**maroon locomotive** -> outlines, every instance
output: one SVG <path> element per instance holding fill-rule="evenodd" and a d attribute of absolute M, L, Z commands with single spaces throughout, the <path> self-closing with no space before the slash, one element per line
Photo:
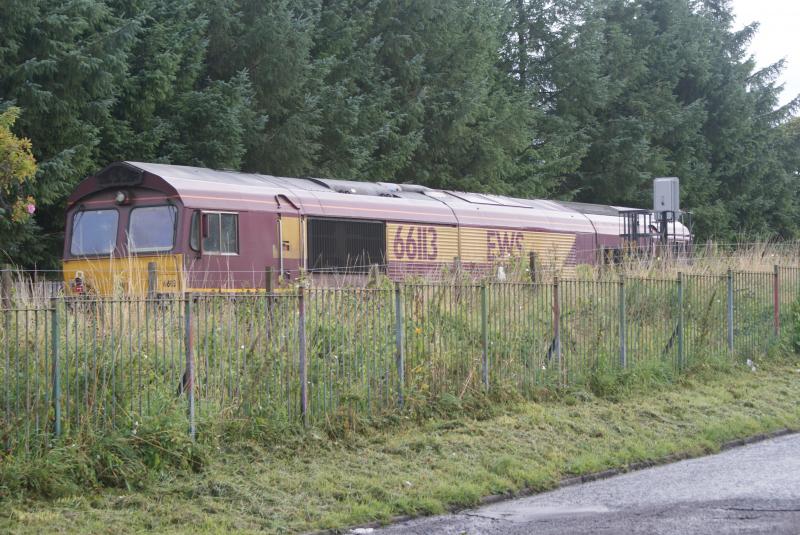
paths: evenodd
<path fill-rule="evenodd" d="M 280 281 L 295 280 L 304 272 L 315 278 L 344 274 L 361 274 L 377 268 L 395 280 L 410 275 L 429 275 L 456 265 L 469 272 L 486 272 L 519 259 L 534 258 L 542 270 L 570 270 L 579 263 L 596 263 L 622 247 L 626 237 L 662 235 L 647 220 L 648 213 L 612 206 L 514 198 L 496 195 L 439 190 L 416 185 L 309 178 L 292 178 L 162 164 L 118 162 L 83 181 L 69 197 L 64 248 L 64 277 L 72 292 L 91 291 L 99 293 L 155 291 L 161 293 L 210 290 L 249 291 L 273 287 Z M 668 240 L 674 244 L 687 244 L 691 237 L 686 227 L 676 222 Z M 639 229 L 631 235 L 629 225 Z"/>

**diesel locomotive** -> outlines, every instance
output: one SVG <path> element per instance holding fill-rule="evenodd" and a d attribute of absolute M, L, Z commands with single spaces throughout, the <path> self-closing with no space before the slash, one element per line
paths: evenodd
<path fill-rule="evenodd" d="M 312 280 L 343 274 L 357 276 L 377 268 L 395 281 L 411 275 L 424 277 L 455 265 L 469 273 L 493 273 L 496 268 L 519 259 L 535 261 L 539 269 L 569 272 L 578 264 L 603 262 L 616 257 L 626 243 L 658 243 L 685 249 L 691 241 L 690 230 L 671 214 L 610 206 L 433 189 L 418 185 L 311 178 L 293 178 L 154 163 L 116 162 L 82 181 L 68 199 L 63 265 L 66 286 L 71 293 L 166 293 L 215 291 L 242 292 L 270 289 L 304 275 Z"/>

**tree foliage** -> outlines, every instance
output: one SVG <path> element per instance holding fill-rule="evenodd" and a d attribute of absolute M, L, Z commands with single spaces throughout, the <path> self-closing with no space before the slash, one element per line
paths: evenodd
<path fill-rule="evenodd" d="M 694 212 L 697 235 L 730 238 L 739 230 L 796 238 L 799 232 L 796 101 L 779 108 L 781 62 L 758 71 L 746 51 L 757 24 L 735 32 L 728 0 L 103 0 L 7 0 L 0 4 L 0 100 L 24 110 L 14 129 L 32 142 L 38 167 L 28 193 L 38 199 L 39 250 L 22 261 L 55 260 L 62 235 L 64 199 L 79 180 L 114 160 L 145 160 L 299 176 L 309 175 L 416 183 L 440 187 L 648 207 L 653 176 L 680 176 L 684 206 Z"/>
<path fill-rule="evenodd" d="M 25 257 L 18 248 L 33 228 L 32 216 L 35 210 L 35 199 L 26 193 L 36 172 L 36 162 L 31 150 L 31 143 L 29 139 L 19 137 L 12 132 L 12 128 L 19 117 L 20 108 L 10 107 L 0 113 L 0 254 L 6 260 Z"/>

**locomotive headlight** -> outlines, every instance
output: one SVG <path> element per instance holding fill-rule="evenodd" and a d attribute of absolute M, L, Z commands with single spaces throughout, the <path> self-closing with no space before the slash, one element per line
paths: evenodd
<path fill-rule="evenodd" d="M 115 198 L 115 202 L 120 205 L 127 204 L 129 201 L 129 196 L 127 192 L 122 190 L 121 190 L 116 193 Z"/>

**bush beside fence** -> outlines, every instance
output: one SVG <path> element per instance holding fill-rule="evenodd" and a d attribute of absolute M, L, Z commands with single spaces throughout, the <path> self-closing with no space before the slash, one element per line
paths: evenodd
<path fill-rule="evenodd" d="M 587 381 L 601 371 L 628 370 L 657 365 L 676 373 L 709 354 L 731 359 L 760 355 L 779 339 L 781 323 L 789 319 L 800 290 L 800 268 L 776 268 L 774 273 L 730 273 L 726 275 L 679 275 L 677 279 L 560 280 L 536 283 L 387 284 L 373 288 L 304 289 L 279 294 L 191 295 L 143 299 L 54 298 L 39 306 L 10 304 L 2 313 L 0 367 L 0 439 L 7 454 L 46 449 L 54 436 L 121 428 L 135 431 L 146 419 L 170 414 L 186 420 L 190 434 L 213 419 L 263 418 L 289 424 L 338 425 L 414 410 L 422 411 L 433 402 L 497 393 L 533 398 L 544 388 L 554 389 Z"/>

